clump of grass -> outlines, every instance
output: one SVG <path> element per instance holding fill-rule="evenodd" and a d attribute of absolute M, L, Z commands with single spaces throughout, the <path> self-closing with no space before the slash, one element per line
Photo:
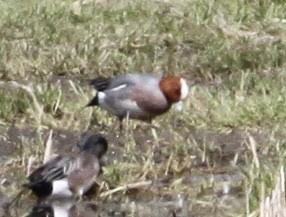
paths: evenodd
<path fill-rule="evenodd" d="M 276 183 L 274 188 L 271 193 L 271 196 L 264 197 L 266 196 L 262 194 L 265 192 L 262 192 L 259 213 L 260 211 L 260 216 L 285 216 L 286 214 L 285 188 L 285 173 L 284 168 L 285 167 L 281 166 L 280 170 L 277 175 L 276 174 L 275 181 Z"/>
<path fill-rule="evenodd" d="M 18 93 L 15 94 L 3 93 L 0 95 L 0 103 L 3 105 L 0 112 L 1 119 L 5 121 L 12 122 L 22 117 L 26 112 L 29 107 L 29 101 L 24 94 L 18 92 Z M 11 97 L 11 95 L 16 95 L 15 97 Z"/>

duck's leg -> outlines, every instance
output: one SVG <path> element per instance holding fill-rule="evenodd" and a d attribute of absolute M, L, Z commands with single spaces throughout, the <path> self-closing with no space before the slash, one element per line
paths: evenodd
<path fill-rule="evenodd" d="M 123 129 L 123 117 L 118 117 L 119 123 L 120 135 L 122 133 Z"/>

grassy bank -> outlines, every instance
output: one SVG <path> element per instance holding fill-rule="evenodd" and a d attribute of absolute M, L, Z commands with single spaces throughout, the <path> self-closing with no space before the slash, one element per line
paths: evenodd
<path fill-rule="evenodd" d="M 186 209 L 201 216 L 210 210 L 214 213 L 221 212 L 226 216 L 249 215 L 257 210 L 262 196 L 268 194 L 275 183 L 275 175 L 281 165 L 285 163 L 286 79 L 286 8 L 283 1 L 221 1 L 200 0 L 196 1 L 97 1 L 93 2 L 51 1 L 20 1 L 12 0 L 0 2 L 0 104 L 0 122 L 2 127 L 28 128 L 35 131 L 47 133 L 49 129 L 79 132 L 87 130 L 98 131 L 108 135 L 111 143 L 111 149 L 116 155 L 109 154 L 108 165 L 105 169 L 103 185 L 105 190 L 112 189 L 122 185 L 150 180 L 160 182 L 158 186 L 153 184 L 150 190 L 150 196 L 175 195 L 182 192 L 185 198 L 193 197 Z M 94 92 L 87 84 L 86 80 L 100 75 L 109 76 L 125 72 L 152 72 L 158 74 L 180 74 L 190 80 L 197 80 L 197 85 L 193 88 L 182 113 L 171 112 L 155 120 L 156 128 L 152 128 L 135 121 L 131 122 L 123 138 L 118 142 L 113 130 L 118 131 L 115 119 L 101 109 L 82 109 Z M 20 148 L 22 156 L 11 156 L 14 161 L 12 167 L 22 171 L 30 155 L 41 156 L 45 136 L 36 133 L 36 138 L 28 138 L 25 144 L 40 148 L 36 154 L 34 148 Z M 219 174 L 240 174 L 239 181 L 232 185 L 232 181 L 222 184 L 213 180 Z M 218 192 L 231 194 L 234 199 L 239 201 L 239 206 L 233 210 L 234 201 L 223 203 Z M 16 187 L 12 184 L 2 190 L 12 195 Z M 118 192 L 118 197 L 132 196 L 132 192 Z M 11 164 L 3 169 L 3 174 L 10 170 Z M 25 174 L 21 172 L 19 180 L 24 182 Z M 202 182 L 193 181 L 197 177 L 204 177 Z"/>

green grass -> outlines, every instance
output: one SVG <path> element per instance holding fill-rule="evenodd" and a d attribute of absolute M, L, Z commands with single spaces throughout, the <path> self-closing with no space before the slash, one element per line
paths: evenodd
<path fill-rule="evenodd" d="M 233 171 L 244 171 L 245 178 L 236 184 L 242 194 L 241 207 L 232 211 L 230 207 L 221 209 L 227 210 L 227 216 L 248 215 L 257 210 L 262 193 L 261 186 L 265 187 L 268 194 L 275 183 L 275 175 L 279 165 L 285 164 L 285 141 L 286 51 L 286 8 L 283 1 L 246 1 L 242 0 L 230 1 L 211 1 L 207 0 L 189 1 L 122 1 L 84 4 L 81 8 L 75 7 L 72 1 L 53 1 L 47 2 L 27 1 L 23 2 L 14 0 L 0 2 L 0 82 L 0 121 L 3 126 L 29 127 L 36 130 L 45 129 L 61 129 L 73 131 L 95 130 L 110 134 L 116 125 L 115 119 L 101 109 L 82 109 L 93 94 L 92 89 L 86 85 L 86 80 L 100 75 L 108 76 L 129 72 L 144 72 L 180 74 L 190 80 L 196 79 L 198 84 L 192 89 L 184 111 L 178 114 L 173 111 L 155 120 L 156 128 L 147 130 L 147 136 L 150 140 L 147 146 L 139 147 L 137 137 L 142 133 L 136 127 L 138 122 L 132 120 L 122 143 L 125 145 L 119 158 L 109 161 L 110 165 L 106 166 L 104 178 L 107 188 L 115 188 L 124 184 L 147 180 L 168 179 L 168 185 L 150 190 L 154 195 L 183 193 L 194 196 L 193 212 L 205 213 L 210 208 L 200 205 L 201 201 L 210 201 L 208 197 L 200 196 L 210 188 L 214 190 L 218 187 L 207 177 L 221 173 L 227 174 Z M 242 144 L 242 151 L 234 151 L 224 160 L 224 147 L 217 144 L 226 143 L 225 135 L 236 130 L 240 132 L 242 139 L 237 140 L 233 137 L 234 149 Z M 201 174 L 207 178 L 199 187 L 186 184 L 181 180 L 191 175 L 197 176 Z M 260 166 L 255 165 L 249 134 L 254 137 L 258 159 Z M 27 160 L 29 154 L 25 154 L 23 158 Z M 16 87 L 11 81 L 17 82 Z M 217 194 L 211 194 L 215 199 Z"/>

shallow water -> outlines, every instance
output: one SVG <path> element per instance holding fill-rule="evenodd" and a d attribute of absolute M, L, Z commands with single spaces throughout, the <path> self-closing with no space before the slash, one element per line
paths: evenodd
<path fill-rule="evenodd" d="M 199 216 L 229 216 L 233 211 L 241 209 L 239 200 L 233 196 L 223 196 L 216 200 L 210 201 L 207 195 L 195 200 L 182 194 L 172 195 L 172 198 L 155 198 L 150 201 L 139 201 L 133 200 L 127 197 L 123 200 L 113 201 L 102 201 L 96 202 L 82 201 L 80 202 L 68 200 L 58 200 L 46 202 L 39 204 L 35 204 L 31 201 L 27 201 L 16 206 L 3 216 L 19 216 L 39 217 L 43 216 L 68 217 L 76 216 L 87 217 L 91 216 L 112 217 L 136 216 L 145 217 L 155 216 L 162 217 L 174 216 L 178 217 Z"/>
<path fill-rule="evenodd" d="M 176 216 L 232 216 L 244 210 L 245 206 L 244 192 L 240 189 L 241 183 L 245 178 L 241 172 L 229 169 L 229 164 L 222 165 L 215 170 L 203 170 L 200 167 L 192 169 L 191 174 L 188 170 L 175 179 L 185 186 L 186 190 L 169 190 L 171 184 L 169 180 L 163 180 L 155 181 L 150 188 L 134 189 L 102 199 L 95 197 L 90 201 L 72 202 L 68 205 L 64 202 L 63 206 L 60 202 L 56 203 L 57 212 L 66 213 L 61 216 L 72 216 L 70 213 L 75 210 L 82 216 L 155 216 L 161 217 Z M 10 166 L 18 171 L 17 166 L 21 161 L 20 157 L 23 153 L 23 148 L 29 148 L 29 141 L 41 137 L 43 141 L 39 141 L 39 148 L 48 136 L 49 131 L 45 130 L 38 132 L 30 129 L 16 128 L 3 128 L 1 130 L 0 144 L 1 148 L 0 159 L 1 170 L 0 168 L 1 191 L 12 196 L 19 190 L 21 183 L 25 178 L 26 170 L 19 173 L 11 170 Z M 52 216 L 54 204 L 47 203 L 43 206 L 35 205 L 35 198 L 25 194 L 22 199 L 19 200 L 19 204 L 12 209 L 12 216 Z M 75 132 L 64 130 L 54 130 L 53 138 L 54 152 L 59 153 L 66 153 L 72 150 L 81 132 Z M 107 157 L 109 163 L 120 160 L 123 147 L 121 141 L 116 139 L 111 135 L 107 135 L 108 140 L 113 142 Z M 216 141 L 218 145 L 224 143 L 231 138 L 226 135 L 221 136 L 213 135 L 208 135 L 212 141 Z M 146 142 L 146 135 L 143 139 L 141 134 L 136 138 L 136 143 L 142 141 Z M 243 141 L 234 136 L 240 148 Z M 195 131 L 194 137 L 201 134 Z M 147 144 L 142 143 L 141 150 Z M 197 136 L 197 142 L 201 138 Z M 38 142 L 33 142 L 34 146 Z M 37 147 L 32 147 L 34 151 Z M 3 216 L 7 216 L 6 212 Z"/>

